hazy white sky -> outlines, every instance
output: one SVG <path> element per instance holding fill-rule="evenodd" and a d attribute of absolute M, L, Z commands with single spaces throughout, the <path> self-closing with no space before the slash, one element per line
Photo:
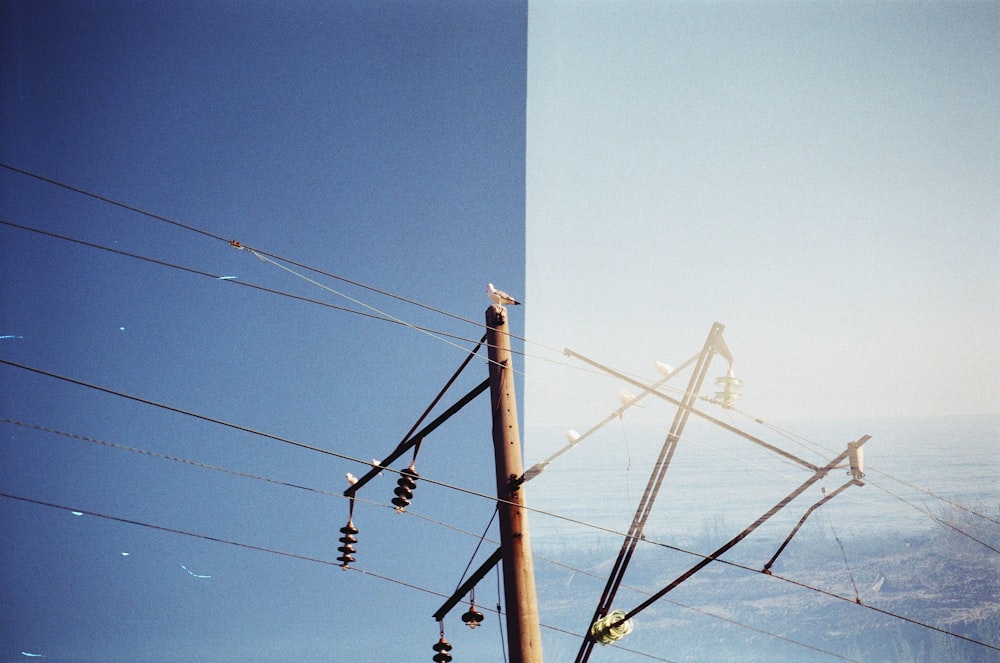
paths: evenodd
<path fill-rule="evenodd" d="M 528 338 L 558 349 L 569 347 L 595 359 L 655 379 L 654 358 L 676 365 L 699 350 L 714 320 L 722 322 L 744 386 L 743 408 L 768 419 L 996 412 L 1000 409 L 1000 298 L 1000 86 L 1000 6 L 994 3 L 592 3 L 532 2 L 529 8 L 525 312 Z M 525 407 L 527 426 L 593 421 L 596 401 L 614 409 L 619 384 L 592 380 L 545 360 L 558 355 L 529 344 Z"/>

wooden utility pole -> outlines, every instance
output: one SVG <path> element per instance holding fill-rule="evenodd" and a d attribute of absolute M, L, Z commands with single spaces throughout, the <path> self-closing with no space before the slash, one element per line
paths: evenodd
<path fill-rule="evenodd" d="M 505 307 L 491 305 L 486 311 L 486 318 L 490 384 L 500 530 L 510 663 L 543 663 L 538 612 L 524 488 L 521 479 L 523 472 L 515 393 L 514 375 Z"/>

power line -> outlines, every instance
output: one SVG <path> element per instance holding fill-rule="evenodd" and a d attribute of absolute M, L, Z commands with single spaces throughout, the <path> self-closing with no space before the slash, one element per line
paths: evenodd
<path fill-rule="evenodd" d="M 177 535 L 195 538 L 231 546 L 333 567 L 344 568 L 337 562 L 263 546 L 254 545 L 223 538 L 102 513 L 77 507 L 70 507 L 42 500 L 0 492 L 0 497 L 31 504 L 73 512 L 125 524 L 133 525 Z M 449 598 L 445 594 L 405 581 L 351 566 L 347 568 L 358 573 L 441 598 Z M 997 650 L 1000 648 L 935 627 L 876 608 L 866 606 L 890 616 L 898 617 L 906 621 Z M 615 645 L 617 649 L 653 660 L 673 663 L 671 660 L 629 648 Z M 557 627 L 541 624 L 546 629 L 579 638 L 577 633 Z M 802 583 L 778 576 L 772 576 L 800 586 L 813 589 Z M 844 599 L 837 595 L 823 590 L 818 590 L 832 597 Z"/>
<path fill-rule="evenodd" d="M 964 511 L 972 515 L 990 522 L 994 524 L 1000 525 L 1000 520 L 979 512 L 966 506 L 944 497 L 936 494 L 931 491 L 898 478 L 876 468 L 869 467 L 869 472 L 877 473 L 912 489 L 927 495 L 943 502 L 954 508 Z M 876 484 L 869 479 L 869 483 L 907 504 L 913 508 L 926 514 L 936 521 L 952 526 L 943 519 L 927 511 L 892 493 L 883 487 Z"/>
<path fill-rule="evenodd" d="M 4 359 L 0 359 L 0 364 L 3 364 L 91 389 L 115 396 L 195 418 L 211 423 L 259 436 L 293 446 L 320 453 L 337 458 L 366 465 L 370 464 L 354 457 L 318 447 L 244 426 L 186 410 L 90 383 Z"/>
<path fill-rule="evenodd" d="M 378 310 L 293 271 L 274 260 L 281 260 L 325 276 L 335 279 L 471 324 L 480 325 L 469 319 L 357 281 L 336 275 L 266 251 L 250 248 L 234 240 L 228 240 L 228 245 L 250 252 L 263 261 L 277 266 L 319 287 L 373 310 Z M 384 313 L 376 314 L 340 306 L 240 280 L 228 280 L 236 284 L 345 312 L 408 327 L 438 338 L 444 342 L 453 345 L 448 338 L 470 342 L 470 338 L 427 327 L 412 324 Z M 0 224 L 93 248 L 218 280 L 224 276 L 121 250 L 7 221 L 0 220 Z M 116 201 L 15 168 L 0 164 L 14 171 L 111 203 L 142 214 L 186 228 L 194 227 L 120 203 Z M 512 353 L 559 365 L 578 371 L 594 372 L 588 369 L 548 357 L 530 354 L 522 350 L 511 349 Z M 508 332 L 509 337 L 555 352 L 560 352 L 555 348 Z M 560 387 L 536 379 L 519 370 L 514 371 L 519 374 L 555 389 Z M 226 240 L 211 233 L 203 233 L 215 239 Z"/>
<path fill-rule="evenodd" d="M 289 298 L 381 321 L 405 326 L 437 336 L 472 342 L 473 339 L 430 328 L 415 325 L 385 314 L 380 315 L 339 306 L 326 302 L 278 290 L 241 280 L 233 280 L 232 283 Z M 149 257 L 0 219 L 0 224 L 49 237 L 139 260 L 217 280 L 220 275 L 154 258 Z M 868 472 L 875 472 L 959 509 L 999 525 L 999 520 L 948 499 L 869 465 Z M 831 453 L 830 449 L 761 419 L 732 406 L 731 410 L 766 427 L 812 451 L 820 449 Z M 991 549 L 996 550 L 943 519 L 880 487 L 890 494 L 913 508 L 926 514 L 934 520 L 954 529 Z M 308 269 L 361 286 L 368 286 L 302 265 Z M 410 303 L 420 304 L 378 289 L 372 289 L 381 294 L 389 295 Z M 435 309 L 430 309 L 463 321 L 472 322 L 462 317 Z M 673 388 L 678 393 L 684 393 L 683 389 Z M 298 266 L 302 263 L 288 261 Z M 267 252 L 258 252 L 270 256 Z"/>
<path fill-rule="evenodd" d="M 376 313 L 354 309 L 264 286 L 240 279 L 232 279 L 222 275 L 135 253 L 0 219 L 0 224 L 25 231 L 165 267 L 216 280 L 223 280 L 236 285 L 250 288 L 311 304 L 409 328 L 426 334 L 450 345 L 456 345 L 447 339 L 474 342 L 472 338 L 430 327 L 414 324 L 386 313 L 295 272 L 267 257 L 273 255 L 237 244 L 238 248 L 246 250 L 256 256 L 263 262 L 274 265 L 318 287 L 371 310 Z M 454 318 L 471 323 L 468 319 L 417 303 L 397 295 L 369 287 L 373 290 Z M 564 362 L 512 349 L 512 353 L 589 372 L 584 369 L 570 366 Z M 518 336 L 509 334 L 513 338 L 537 345 L 542 345 Z M 514 372 L 528 377 L 522 370 Z M 294 261 L 288 261 L 296 265 L 301 264 Z M 308 268 L 321 273 L 314 268 Z"/>
<path fill-rule="evenodd" d="M 297 489 L 332 497 L 343 497 L 342 493 L 329 491 L 302 485 L 200 462 L 180 457 L 116 443 L 85 435 L 59 430 L 36 424 L 29 423 L 5 417 L 0 417 L 0 422 L 98 445 L 187 465 L 195 467 Z"/>
<path fill-rule="evenodd" d="M 473 339 L 432 328 L 419 326 L 394 317 L 338 292 L 264 257 L 275 255 L 239 245 L 239 248 L 247 250 L 265 262 L 275 265 L 317 286 L 377 312 L 373 313 L 348 308 L 241 280 L 225 279 L 234 284 L 356 315 L 408 327 L 431 335 L 472 342 Z M 48 237 L 166 267 L 216 280 L 226 278 L 220 275 L 166 261 L 24 225 L 0 219 L 0 224 Z M 424 305 L 386 291 L 381 290 L 286 259 L 282 259 L 311 271 L 345 281 L 420 306 Z M 577 370 L 603 375 L 603 373 L 538 356 L 536 358 Z M 466 318 L 425 306 L 431 310 L 467 322 L 472 322 Z M 510 335 L 528 343 L 543 345 L 518 336 Z M 524 352 L 511 350 L 518 355 L 534 356 Z M 667 387 L 683 395 L 685 390 Z M 525 377 L 534 378 L 518 370 Z M 759 419 L 754 420 L 760 423 L 765 423 Z M 682 370 L 683 365 L 674 372 Z"/>
<path fill-rule="evenodd" d="M 226 279 L 227 283 L 250 288 L 304 302 L 380 321 L 409 327 L 435 335 L 452 338 L 457 340 L 475 342 L 473 339 L 426 327 L 417 326 L 395 318 L 340 306 L 323 301 L 275 289 L 239 279 Z M 0 219 L 0 224 L 87 247 L 205 277 L 217 281 L 224 277 L 221 275 L 159 259 L 146 256 L 28 226 Z"/>
<path fill-rule="evenodd" d="M 217 466 L 108 441 L 93 437 L 59 430 L 36 424 L 0 417 L 1 422 L 93 444 L 144 455 L 200 468 L 264 482 L 299 489 L 329 497 L 346 499 L 342 493 L 323 490 Z M 734 619 L 672 600 L 666 599 L 666 603 L 751 630 L 773 638 L 849 661 L 853 660 L 808 644 L 746 624 Z M 408 514 L 438 526 L 478 539 L 477 546 L 460 580 L 464 578 L 481 545 L 485 541 L 496 543 L 485 536 L 493 522 L 493 517 L 481 535 L 432 518 L 409 509 Z M 589 577 L 600 579 L 596 574 L 540 555 L 533 555 L 540 561 Z M 628 590 L 648 596 L 650 592 L 633 586 L 623 585 Z M 370 506 L 380 506 L 390 509 L 395 508 L 388 504 L 364 500 Z"/>
<path fill-rule="evenodd" d="M 97 200 L 171 225 L 220 241 L 228 242 L 229 240 L 210 232 L 181 222 L 95 193 L 4 163 L 0 163 L 0 167 L 20 174 Z"/>
<path fill-rule="evenodd" d="M 1000 554 L 1000 550 L 967 532 L 952 523 L 909 501 L 878 484 L 868 480 L 867 482 L 882 491 L 913 508 L 925 514 L 933 520 L 945 526 L 996 553 Z"/>
<path fill-rule="evenodd" d="M 372 311 L 379 316 L 420 332 L 425 333 L 459 349 L 464 352 L 468 350 L 450 341 L 439 338 L 434 333 L 404 321 L 376 308 L 307 277 L 271 258 L 270 255 L 247 247 L 242 247 L 262 261 L 275 266 L 305 281 Z M 443 312 L 435 309 L 436 312 Z"/>
<path fill-rule="evenodd" d="M 388 315 L 380 315 L 339 306 L 322 301 L 278 290 L 241 280 L 226 279 L 228 282 L 308 303 L 316 304 L 324 307 L 349 313 L 380 321 L 406 326 L 428 334 L 451 345 L 456 345 L 444 339 L 452 339 L 471 342 L 473 339 L 431 328 L 415 325 Z M 0 224 L 49 237 L 158 265 L 217 280 L 225 277 L 206 271 L 180 265 L 164 260 L 154 258 L 39 229 L 0 219 Z M 512 349 L 512 353 L 527 357 L 532 356 L 537 359 L 585 372 L 593 372 L 588 369 L 547 358 Z M 516 373 L 552 388 L 561 389 L 555 385 L 539 380 L 516 369 Z M 306 277 L 306 280 L 322 288 L 336 292 Z M 511 334 L 512 338 L 518 338 L 526 342 L 541 345 Z M 241 249 L 247 248 L 237 243 L 229 242 Z M 256 255 L 261 252 L 247 249 Z M 450 316 L 465 320 L 459 316 Z M 299 264 L 291 260 L 293 264 Z M 280 265 L 284 269 L 288 269 Z"/>
<path fill-rule="evenodd" d="M 861 662 L 812 645 L 741 622 L 735 619 L 693 606 L 688 605 L 665 597 L 662 602 L 687 610 L 698 613 L 707 617 L 729 623 L 787 643 L 802 647 L 853 663 Z M 604 581 L 603 577 L 587 570 L 576 568 L 571 565 L 544 557 L 536 555 L 539 560 L 597 580 Z M 632 585 L 622 584 L 622 588 L 641 595 L 647 596 L 652 595 L 649 591 Z M 615 643 L 616 648 L 619 643 Z"/>
<path fill-rule="evenodd" d="M 228 239 L 214 233 L 163 215 L 157 214 L 87 190 L 4 163 L 0 163 L 0 167 L 11 171 L 91 198 L 201 235 L 219 241 L 225 242 L 231 246 L 252 251 L 257 254 L 269 257 L 357 287 L 473 325 L 480 326 L 478 322 L 464 317 L 385 290 L 296 261 L 265 250 L 245 245 L 235 239 Z M 521 336 L 509 333 L 509 337 L 558 353 L 560 349 L 535 341 L 531 341 Z"/>
<path fill-rule="evenodd" d="M 819 593 L 830 598 L 849 603 L 894 618 L 950 636 L 954 637 L 995 650 L 1000 651 L 1000 646 L 987 643 L 896 613 L 863 602 L 859 603 L 853 598 L 840 595 L 828 590 L 770 572 L 766 577 L 773 578 L 793 585 L 798 587 Z M 757 574 L 761 573 L 759 569 L 719 557 L 714 559 L 713 561 Z M 646 539 L 645 542 L 655 546 L 663 547 L 673 550 L 678 550 L 676 547 L 666 544 Z M 684 551 L 690 554 L 706 558 L 709 556 L 689 551 Z"/>
<path fill-rule="evenodd" d="M 369 462 L 344 454 L 255 429 L 186 410 L 90 383 L 4 359 L 0 359 L 0 364 L 3 364 L 105 393 L 219 425 L 319 453 L 366 466 L 371 466 Z M 615 530 L 528 506 L 527 510 L 617 535 L 625 534 Z M 483 498 L 492 501 L 499 501 L 495 497 L 428 478 L 422 477 L 423 481 Z M 658 544 L 676 551 L 707 559 L 707 555 L 664 544 Z M 966 535 L 989 548 L 994 548 L 963 532 Z M 728 563 L 719 557 L 716 561 Z M 383 468 L 389 471 L 396 472 L 390 468 Z M 962 531 L 953 526 L 957 531 Z"/>
<path fill-rule="evenodd" d="M 0 492 L 0 497 L 81 514 L 130 525 L 138 526 L 168 533 L 190 537 L 256 551 L 334 567 L 341 568 L 339 562 L 247 543 L 239 542 L 210 535 L 188 531 L 122 517 L 110 515 L 77 507 L 70 507 L 42 500 Z M 447 597 L 444 594 L 407 582 L 372 572 L 349 567 L 349 569 L 419 591 L 441 597 Z"/>
<path fill-rule="evenodd" d="M 941 516 L 934 514 L 928 509 L 920 506 L 893 492 L 871 480 L 869 475 L 866 482 L 928 517 L 935 522 L 947 527 L 994 552 L 1000 553 L 998 549 Z M 936 494 L 929 490 L 920 487 L 870 466 L 866 466 L 866 473 L 877 473 L 954 507 L 974 516 L 996 524 L 1000 524 L 998 520 L 980 512 Z M 717 453 L 735 458 L 737 457 L 730 453 L 694 439 L 687 436 L 688 442 L 697 444 L 702 447 Z M 793 434 L 772 426 L 760 419 L 755 419 L 753 420 L 764 425 L 785 437 L 790 439 Z M 742 460 L 744 464 L 753 465 L 768 472 L 777 473 L 776 471 L 753 462 Z M 664 428 L 643 422 L 647 426 L 653 430 L 664 433 Z M 827 448 L 817 444 L 817 447 L 827 450 Z"/>
<path fill-rule="evenodd" d="M 344 497 L 339 494 L 210 465 L 106 441 L 82 435 L 60 431 L 3 417 L 0 421 L 58 435 L 182 463 L 194 466 L 317 493 L 334 497 Z M 194 534 L 182 531 L 81 510 L 71 509 L 80 512 L 132 524 L 140 525 L 175 533 L 196 536 L 219 542 L 292 557 L 328 564 L 340 564 L 295 554 Z M 840 658 L 845 658 L 834 653 L 744 624 L 740 622 L 673 601 L 667 601 L 680 607 L 689 609 L 760 632 L 767 635 Z M 858 604 L 855 599 L 854 603 L 887 615 L 893 617 L 977 644 L 1000 650 L 1000 648 L 895 613 L 862 603 Z M 816 591 L 827 596 L 845 601 L 852 601 L 848 598 L 777 574 L 768 575 L 808 590 Z M 649 544 L 708 559 L 706 555 L 649 539 L 642 540 Z M 577 521 L 557 514 L 532 509 L 541 514 L 563 519 L 589 527 L 611 532 L 612 530 L 581 521 Z M 760 573 L 757 569 L 721 558 L 715 558 L 713 561 L 756 573 Z M 594 577 L 598 577 L 586 571 L 542 557 L 538 558 L 543 561 L 565 567 L 577 573 Z M 405 582 L 385 577 L 384 579 L 406 586 L 412 587 L 441 597 L 448 598 L 444 594 L 420 588 Z M 40 501 L 3 494 L 1 496 L 69 510 L 68 508 Z M 490 499 L 486 496 L 428 479 L 431 483 Z M 436 523 L 478 538 L 474 533 L 465 531 L 429 518 L 422 518 Z M 626 587 L 632 591 L 648 595 L 647 591 L 632 587 Z M 625 651 L 646 655 L 641 652 L 619 647 Z M 370 572 L 362 571 L 366 575 L 381 577 Z"/>
<path fill-rule="evenodd" d="M 312 556 L 289 552 L 273 548 L 240 542 L 215 536 L 178 529 L 75 507 L 70 507 L 43 500 L 36 499 L 0 492 L 0 497 L 25 503 L 72 512 L 120 523 L 142 527 L 159 531 L 208 541 L 255 551 L 333 567 L 344 568 L 337 562 Z M 444 594 L 413 583 L 382 574 L 358 568 L 352 565 L 346 569 L 369 577 L 388 582 L 413 590 L 441 598 L 449 598 Z M 623 650 L 653 660 L 674 663 L 668 659 L 631 649 L 621 648 Z M 558 627 L 540 624 L 548 630 L 576 637 L 576 634 Z M 488 611 L 493 612 L 489 607 L 483 607 Z"/>
<path fill-rule="evenodd" d="M 0 417 L 1 422 L 68 438 L 201 468 L 274 484 L 308 491 L 329 497 L 344 498 L 343 494 L 291 483 L 182 458 L 125 445 L 79 434 L 54 429 L 36 424 Z M 853 660 L 808 644 L 746 624 L 737 620 L 668 599 L 664 601 L 681 608 L 693 611 L 711 618 L 717 619 L 781 640 L 849 661 Z M 492 517 L 483 534 L 473 533 L 408 509 L 407 513 L 438 526 L 478 539 L 478 543 L 470 561 L 462 575 L 463 580 L 483 541 L 498 542 L 486 539 L 485 535 L 494 521 Z M 600 579 L 596 574 L 540 555 L 534 555 L 538 560 L 589 577 Z M 650 592 L 633 586 L 623 585 L 628 590 L 648 596 Z M 388 509 L 395 508 L 390 505 L 372 501 L 365 501 L 371 506 L 382 506 Z"/>
<path fill-rule="evenodd" d="M 233 429 L 238 430 L 359 464 L 369 466 L 369 463 L 353 457 L 247 427 L 160 403 L 39 369 L 33 368 L 0 358 L 0 363 L 96 390 L 109 394 L 167 410 Z M 857 604 L 867 609 L 945 634 L 1000 651 L 1000 647 L 995 646 L 870 605 L 862 603 Z M 533 512 L 620 536 L 625 533 L 605 527 L 535 508 L 524 507 Z M 820 588 L 774 574 L 769 576 L 824 595 L 854 604 L 854 600 Z M 502 501 L 495 497 L 428 478 L 421 477 L 423 481 L 483 498 L 492 502 Z M 645 538 L 643 542 L 708 560 L 710 556 L 661 542 L 658 542 Z M 743 569 L 757 574 L 760 570 L 717 557 L 713 561 Z"/>
<path fill-rule="evenodd" d="M 122 203 L 106 197 L 102 196 L 44 177 L 4 164 L 0 165 L 9 170 L 28 176 L 32 177 L 53 185 L 59 186 L 74 192 L 89 196 L 99 201 L 114 205 L 133 212 L 141 214 L 160 221 L 168 223 L 186 230 L 192 231 L 213 239 L 232 242 L 220 236 L 210 232 L 202 230 L 193 226 L 179 222 L 170 218 L 152 213 L 133 206 Z M 121 396 L 167 409 L 173 411 L 191 415 L 215 423 L 232 427 L 243 431 L 265 436 L 273 439 L 305 448 L 311 450 L 318 451 L 356 462 L 364 462 L 353 458 L 308 445 L 283 438 L 279 438 L 259 431 L 209 418 L 204 416 L 182 411 L 181 410 L 135 397 L 91 385 L 86 385 L 80 382 L 50 373 L 42 372 L 43 374 L 61 378 L 79 384 L 92 387 L 111 394 Z M 324 272 L 320 270 L 315 271 L 331 278 L 336 278 L 360 287 L 364 287 L 384 295 L 391 296 L 411 304 L 417 305 L 432 311 L 459 319 L 468 322 L 473 322 L 463 318 L 419 303 L 366 285 L 348 279 Z M 369 316 L 380 319 L 410 326 L 406 323 L 396 319 L 376 316 Z M 322 302 L 314 302 L 329 306 L 357 314 L 365 315 L 364 313 L 330 305 Z M 195 270 L 188 270 L 194 273 L 199 273 L 205 276 L 217 277 L 208 273 Z M 277 259 L 286 260 L 275 255 L 259 251 L 258 253 L 272 257 Z M 153 259 L 146 259 L 152 262 L 172 266 L 167 263 Z M 9 362 L 4 361 L 3 363 L 23 368 L 28 368 L 23 366 Z M 308 267 L 300 264 L 292 261 L 287 261 L 291 264 L 295 264 L 299 266 Z M 303 298 L 298 298 L 307 301 L 316 301 Z M 253 287 L 260 287 L 250 284 L 244 284 Z M 291 486 L 302 488 L 291 484 L 286 484 Z M 125 255 L 129 255 L 124 252 L 119 252 Z M 265 287 L 260 289 L 267 290 Z"/>
<path fill-rule="evenodd" d="M 943 502 L 954 508 L 964 511 L 972 515 L 996 524 L 1000 525 L 1000 520 L 937 494 L 930 490 L 906 481 L 890 474 L 872 465 L 866 464 L 866 474 L 876 473 L 935 499 Z M 734 412 L 770 429 L 789 440 L 818 453 L 817 449 L 826 452 L 833 453 L 832 449 L 793 432 L 734 407 L 730 407 L 729 411 Z M 936 516 L 898 496 L 884 489 L 879 488 L 914 508 L 928 515 L 933 519 L 949 526 L 950 524 Z"/>
<path fill-rule="evenodd" d="M 10 366 L 77 385 L 165 410 L 262 437 L 362 465 L 371 468 L 371 463 L 345 454 L 321 448 L 291 439 L 258 430 L 245 426 L 225 421 L 158 402 L 64 376 L 44 370 L 31 367 L 0 358 L 0 364 Z M 494 503 L 503 501 L 494 496 L 453 485 L 426 477 L 422 477 L 420 481 L 482 498 Z M 399 474 L 401 472 L 392 468 L 385 467 L 381 470 Z"/>
<path fill-rule="evenodd" d="M 339 494 L 306 487 L 235 471 L 168 456 L 111 443 L 86 436 L 58 431 L 45 427 L 0 417 L 0 421 L 86 441 L 172 460 L 208 469 L 216 470 L 237 475 L 310 491 L 336 497 L 344 497 Z M 783 576 L 771 573 L 766 576 L 774 578 L 808 590 L 817 592 L 828 597 L 851 603 L 874 611 L 915 625 L 920 626 L 976 644 L 1000 651 L 1000 647 L 983 642 L 883 609 L 864 603 L 858 603 L 853 599 Z M 567 521 L 571 523 L 617 535 L 624 534 L 613 529 L 535 508 L 529 508 L 532 512 Z M 818 649 L 813 646 L 761 630 L 751 626 L 679 603 L 672 601 L 668 601 L 681 607 L 703 612 L 709 616 L 722 619 L 805 647 Z M 708 560 L 709 556 L 704 554 L 647 538 L 643 538 L 641 542 L 659 547 Z M 480 493 L 448 484 L 428 478 L 421 477 L 424 481 L 446 488 L 455 490 L 492 501 L 499 502 L 496 498 Z M 761 573 L 758 569 L 716 556 L 712 561 L 757 574 Z M 584 570 L 580 569 L 539 556 L 539 560 L 559 565 L 581 574 L 596 577 Z M 426 520 L 439 524 L 468 535 L 478 537 L 476 534 L 458 529 L 453 526 L 426 517 L 418 516 Z M 136 522 L 134 523 L 168 531 L 174 531 L 167 528 Z M 627 588 L 645 595 L 651 594 L 647 591 L 632 587 Z M 40 501 L 25 499 L 24 500 L 61 508 L 68 509 Z M 444 598 L 449 598 L 443 594 L 427 590 L 428 592 Z M 297 557 L 303 559 L 310 559 L 303 556 L 288 553 L 288 556 Z M 345 456 L 338 456 L 359 463 L 364 462 Z M 224 540 L 207 537 L 202 537 L 226 543 L 230 543 Z M 111 519 L 126 522 L 133 522 L 127 520 L 111 517 Z M 408 583 L 389 579 L 399 584 L 408 585 Z M 0 494 L 0 496 L 11 497 L 15 499 L 22 499 L 17 497 Z M 319 560 L 326 564 L 336 564 L 325 560 Z M 840 656 L 834 653 L 819 650 L 834 656 Z M 79 509 L 71 509 L 83 513 L 90 513 Z M 262 548 L 254 548 L 267 552 L 272 551 Z M 617 647 L 626 651 L 633 651 L 626 648 Z M 181 530 L 175 533 L 188 534 Z M 250 429 L 242 429 L 248 432 L 254 432 Z M 1 359 L 0 363 L 10 363 Z M 387 467 L 386 471 L 395 471 Z M 368 575 L 375 575 L 368 572 L 364 572 Z M 178 411 L 184 414 L 189 414 L 182 411 Z M 263 434 L 269 437 L 277 437 Z"/>
<path fill-rule="evenodd" d="M 955 525 L 940 517 L 935 515 L 924 509 L 920 508 L 901 497 L 892 493 L 885 488 L 879 487 L 882 490 L 893 496 L 919 511 L 923 512 L 935 521 L 940 523 L 981 544 L 994 552 L 999 552 L 992 546 L 984 542 Z M 939 496 L 928 490 L 920 488 L 877 469 L 869 467 L 869 471 L 877 472 L 882 475 L 941 500 L 957 508 L 995 523 L 1000 524 L 997 520 Z M 801 436 L 796 436 L 773 425 L 766 422 L 759 418 L 755 418 L 743 411 L 737 410 L 735 411 L 748 418 L 752 418 L 757 423 L 761 424 L 770 429 L 793 441 L 801 440 L 800 445 L 813 451 L 816 451 L 811 447 L 815 447 L 828 451 L 832 451 L 821 445 L 809 442 L 807 439 Z M 755 441 L 763 446 L 768 447 L 768 445 L 737 428 L 724 423 L 707 415 L 696 409 L 690 408 L 690 411 L 719 425 L 752 441 Z M 556 457 L 598 428 L 615 416 L 619 416 L 630 404 L 626 404 L 592 429 L 575 440 L 571 441 L 569 445 L 555 453 Z M 647 387 L 640 395 L 653 394 L 671 402 L 677 402 L 658 391 L 662 380 Z M 618 377 L 637 386 L 642 386 L 639 381 L 629 379 L 618 371 L 605 367 L 604 370 L 610 374 L 618 374 Z M 712 401 L 685 390 L 682 392 L 686 397 L 699 398 Z M 547 460 L 534 466 L 537 468 L 543 469 L 548 464 Z M 568 350 L 566 352 L 591 363 L 595 363 Z M 727 412 L 736 408 L 727 407 Z M 796 459 L 802 464 L 804 461 Z M 656 429 L 662 432 L 662 428 Z M 702 445 L 712 449 L 708 445 Z"/>
<path fill-rule="evenodd" d="M 461 321 L 479 326 L 479 323 L 464 317 L 343 276 L 337 275 L 273 253 L 245 246 L 235 241 L 197 227 L 51 178 L 4 163 L 0 163 L 2 168 L 171 225 L 250 251 L 256 255 L 282 261 L 327 277 L 347 283 Z M 240 281 L 234 281 L 239 284 L 347 312 L 414 328 L 420 331 L 465 340 L 470 339 L 422 327 L 418 327 L 384 314 L 380 316 L 362 312 Z M 127 256 L 217 279 L 219 276 L 205 272 L 71 238 L 1 220 L 3 224 Z M 973 514 L 999 524 L 996 520 L 883 472 L 885 476 Z M 773 425 L 740 410 L 735 411 L 792 439 L 806 440 L 800 436 L 794 436 Z M 558 352 L 557 348 L 511 334 L 513 338 Z M 821 445 L 814 446 L 830 451 Z M 570 367 L 565 362 L 555 362 Z"/>
<path fill-rule="evenodd" d="M 91 198 L 201 235 L 242 249 L 246 249 L 258 254 L 294 265 L 354 286 L 358 287 L 468 323 L 479 326 L 479 323 L 463 317 L 361 282 L 318 269 L 267 251 L 246 246 L 235 240 L 225 238 L 217 234 L 163 215 L 158 214 L 51 178 L 4 163 L 0 163 L 0 167 L 17 173 Z"/>

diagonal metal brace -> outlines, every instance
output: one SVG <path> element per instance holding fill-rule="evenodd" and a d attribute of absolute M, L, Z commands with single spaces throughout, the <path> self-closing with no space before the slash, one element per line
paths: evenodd
<path fill-rule="evenodd" d="M 850 444 L 848 449 L 840 454 L 826 465 L 818 469 L 813 475 L 754 522 L 733 538 L 718 549 L 703 559 L 668 585 L 651 596 L 631 611 L 625 615 L 623 621 L 631 618 L 655 602 L 740 542 L 772 516 L 801 494 L 810 486 L 824 477 L 858 448 L 867 442 L 870 436 L 866 435 L 855 442 Z"/>
<path fill-rule="evenodd" d="M 499 548 L 476 570 L 434 614 L 433 617 L 436 621 L 441 621 L 454 606 L 499 562 L 502 556 L 502 548 Z"/>
<path fill-rule="evenodd" d="M 645 391 L 653 396 L 684 409 L 697 416 L 715 425 L 741 437 L 806 468 L 815 471 L 819 470 L 818 466 L 764 441 L 736 427 L 695 408 L 691 405 L 671 397 L 659 391 L 649 384 L 636 380 L 616 370 L 599 363 L 571 350 L 565 349 L 564 354 L 581 360 L 619 379 Z M 714 344 L 713 350 L 718 351 Z"/>
<path fill-rule="evenodd" d="M 399 444 L 396 449 L 383 459 L 378 467 L 374 467 L 370 470 L 354 484 L 348 487 L 344 492 L 345 497 L 352 498 L 359 489 L 400 457 L 467 404 L 489 388 L 489 380 L 488 378 L 474 388 L 425 427 Z"/>
<path fill-rule="evenodd" d="M 851 486 L 857 482 L 852 478 L 852 479 L 825 496 L 810 507 L 804 514 L 793 529 L 768 562 L 764 565 L 763 572 L 767 574 L 771 574 L 770 570 L 774 563 L 811 514 L 816 510 Z"/>

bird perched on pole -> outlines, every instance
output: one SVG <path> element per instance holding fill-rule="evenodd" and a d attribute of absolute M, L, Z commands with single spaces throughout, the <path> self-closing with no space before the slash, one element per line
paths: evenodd
<path fill-rule="evenodd" d="M 521 303 L 505 292 L 496 289 L 491 282 L 487 284 L 487 294 L 494 304 L 495 306 L 500 307 L 507 305 L 519 305 Z"/>

